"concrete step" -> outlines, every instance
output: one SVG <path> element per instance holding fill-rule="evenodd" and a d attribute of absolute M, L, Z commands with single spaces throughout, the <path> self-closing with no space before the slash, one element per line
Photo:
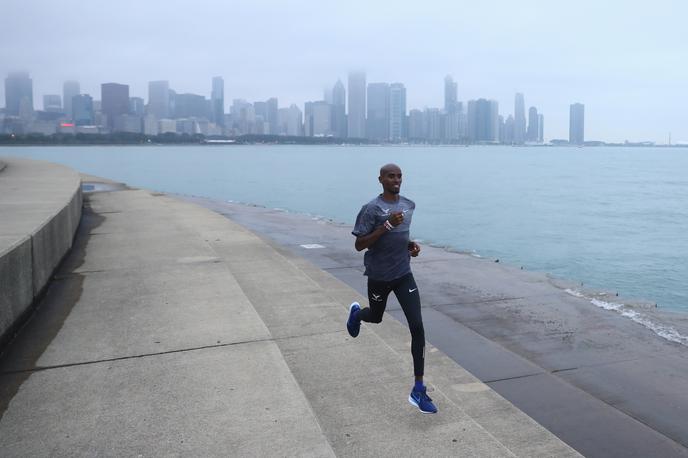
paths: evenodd
<path fill-rule="evenodd" d="M 439 415 L 423 416 L 406 401 L 412 383 L 413 375 L 409 329 L 390 317 L 380 325 L 364 325 L 357 340 L 350 337 L 344 327 L 349 304 L 353 299 L 365 304 L 366 299 L 332 276 L 300 258 L 230 222 L 233 232 L 243 232 L 239 244 L 234 237 L 223 237 L 217 233 L 205 235 L 216 254 L 224 261 L 270 331 L 296 379 L 310 403 L 322 428 L 337 455 L 376 456 L 403 456 L 416 453 L 443 456 L 470 454 L 478 456 L 578 456 L 577 453 L 432 346 L 428 347 L 426 355 L 427 379 L 434 398 L 441 410 Z M 198 210 L 188 209 L 182 213 L 190 214 Z"/>

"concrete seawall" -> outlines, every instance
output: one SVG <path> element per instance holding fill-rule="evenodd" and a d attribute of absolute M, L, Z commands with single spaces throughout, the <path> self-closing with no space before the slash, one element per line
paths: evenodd
<path fill-rule="evenodd" d="M 54 270 L 71 247 L 74 235 L 81 217 L 82 199 L 80 174 L 66 167 L 46 162 L 3 157 L 0 161 L 0 345 L 10 339 L 16 327 L 45 288 Z"/>

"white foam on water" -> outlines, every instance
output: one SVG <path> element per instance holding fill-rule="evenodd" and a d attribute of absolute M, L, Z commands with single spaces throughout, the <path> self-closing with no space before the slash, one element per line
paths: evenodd
<path fill-rule="evenodd" d="M 566 288 L 568 289 L 565 289 L 565 292 L 576 297 L 580 297 L 580 298 L 584 297 L 583 294 L 575 290 L 570 289 Z"/>
<path fill-rule="evenodd" d="M 564 292 L 576 297 L 589 299 L 592 304 L 600 308 L 616 312 L 649 329 L 659 336 L 669 341 L 683 345 L 688 347 L 688 337 L 681 334 L 675 329 L 669 326 L 662 325 L 655 322 L 645 315 L 635 310 L 631 309 L 620 303 L 610 302 L 603 301 L 595 298 L 588 298 L 579 291 L 566 288 Z"/>

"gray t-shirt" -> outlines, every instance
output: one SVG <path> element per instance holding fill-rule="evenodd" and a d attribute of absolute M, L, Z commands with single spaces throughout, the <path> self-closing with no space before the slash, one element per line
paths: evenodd
<path fill-rule="evenodd" d="M 380 195 L 363 206 L 358 214 L 352 234 L 358 237 L 372 233 L 378 226 L 383 225 L 392 212 L 403 212 L 404 218 L 403 222 L 392 230 L 382 235 L 374 244 L 369 247 L 364 256 L 365 275 L 374 280 L 387 281 L 395 280 L 411 272 L 410 265 L 410 255 L 408 248 L 410 226 L 415 206 L 414 202 L 400 195 L 397 202 L 386 202 Z"/>

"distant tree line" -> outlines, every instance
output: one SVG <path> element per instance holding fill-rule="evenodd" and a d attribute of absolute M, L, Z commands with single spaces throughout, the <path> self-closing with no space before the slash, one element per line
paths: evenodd
<path fill-rule="evenodd" d="M 154 136 L 136 133 L 119 132 L 108 134 L 70 134 L 58 133 L 50 135 L 36 134 L 0 134 L 0 146 L 23 145 L 132 145 L 155 144 L 255 144 L 296 144 L 307 145 L 330 144 L 367 144 L 371 142 L 366 139 L 345 139 L 330 137 L 302 137 L 249 134 L 232 138 L 226 137 L 213 137 L 200 134 L 185 134 L 167 133 Z"/>

